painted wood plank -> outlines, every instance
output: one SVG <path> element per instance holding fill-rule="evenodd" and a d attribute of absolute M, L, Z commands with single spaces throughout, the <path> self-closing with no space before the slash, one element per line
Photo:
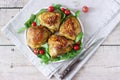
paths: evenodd
<path fill-rule="evenodd" d="M 75 77 L 74 76 L 73 80 L 118 80 L 120 75 L 120 62 L 119 64 L 120 56 L 120 46 L 101 46 L 96 53 L 88 62 L 84 67 L 83 69 L 79 71 Z M 24 80 L 47 80 L 47 78 L 43 75 L 23 56 L 15 46 L 0 46 L 0 78 L 2 78 L 2 80 Z"/>
<path fill-rule="evenodd" d="M 0 0 L 0 7 L 22 7 L 30 0 Z"/>

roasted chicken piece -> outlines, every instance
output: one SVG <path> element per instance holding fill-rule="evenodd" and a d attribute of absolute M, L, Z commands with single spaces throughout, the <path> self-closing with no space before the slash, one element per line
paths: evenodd
<path fill-rule="evenodd" d="M 53 58 L 59 55 L 65 54 L 65 53 L 70 51 L 72 49 L 73 45 L 73 41 L 71 40 L 69 40 L 62 36 L 56 35 L 52 35 L 48 40 L 49 49 L 49 53 L 52 58 Z"/>
<path fill-rule="evenodd" d="M 32 27 L 28 28 L 26 35 L 26 41 L 29 46 L 33 49 L 35 48 L 39 48 L 40 46 L 46 42 L 51 34 L 51 32 L 47 29 L 45 27 L 41 26 L 37 27 L 39 26 L 34 26 L 36 27 Z"/>
<path fill-rule="evenodd" d="M 78 22 L 77 18 L 73 16 L 68 16 L 70 17 L 66 17 L 68 18 L 63 22 L 61 26 L 60 25 L 59 35 L 66 37 L 68 39 L 75 40 L 76 37 L 81 30 L 81 28 L 79 27 L 81 27 L 79 22 Z"/>
<path fill-rule="evenodd" d="M 46 27 L 53 33 L 57 31 L 58 31 L 60 24 L 61 14 L 57 12 L 51 12 L 45 11 L 47 12 L 44 12 L 38 16 L 38 18 L 40 21 L 41 25 L 45 26 Z"/>

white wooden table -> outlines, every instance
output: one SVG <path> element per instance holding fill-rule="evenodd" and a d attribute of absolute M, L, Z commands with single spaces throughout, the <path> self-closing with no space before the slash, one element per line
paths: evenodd
<path fill-rule="evenodd" d="M 73 79 L 74 80 L 120 80 L 120 23 L 116 28 L 110 35 L 107 39 L 100 47 L 97 51 L 96 53 L 88 62 L 84 67 L 83 69 L 79 71 Z M 47 80 L 47 78 L 42 74 L 21 54 L 20 54 L 19 50 L 15 47 L 15 45 L 11 43 L 8 39 L 7 40 L 1 32 L 0 33 L 0 80 Z M 15 16 L 15 14 L 19 12 L 22 8 L 29 0 L 0 0 L 0 29 L 11 19 Z"/>

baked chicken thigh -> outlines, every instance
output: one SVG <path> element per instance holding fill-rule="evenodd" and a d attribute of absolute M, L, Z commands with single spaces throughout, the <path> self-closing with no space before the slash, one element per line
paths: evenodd
<path fill-rule="evenodd" d="M 26 39 L 27 43 L 32 49 L 37 48 L 38 48 L 47 41 L 49 37 L 51 34 L 51 32 L 47 29 L 45 27 L 41 26 L 37 27 L 39 26 L 36 26 L 28 28 L 26 35 L 27 36 Z"/>
<path fill-rule="evenodd" d="M 80 28 L 80 24 L 77 19 L 77 18 L 73 16 L 68 16 L 70 17 L 66 17 L 68 18 L 63 22 L 61 26 L 60 25 L 59 35 L 66 37 L 68 39 L 75 40 L 76 37 L 81 30 Z"/>
<path fill-rule="evenodd" d="M 53 58 L 60 55 L 65 54 L 65 53 L 70 51 L 72 49 L 73 45 L 73 41 L 71 40 L 67 40 L 65 37 L 57 35 L 52 35 L 48 40 L 49 49 L 49 53 L 52 58 Z"/>
<path fill-rule="evenodd" d="M 53 33 L 57 31 L 58 31 L 60 24 L 61 14 L 57 12 L 51 12 L 45 11 L 47 12 L 44 12 L 38 16 L 39 21 L 40 19 L 40 24 L 46 27 Z"/>

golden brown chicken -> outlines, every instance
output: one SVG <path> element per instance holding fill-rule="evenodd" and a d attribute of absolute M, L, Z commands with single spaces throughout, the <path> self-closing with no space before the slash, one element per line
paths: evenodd
<path fill-rule="evenodd" d="M 49 53 L 52 58 L 53 58 L 59 55 L 65 54 L 65 53 L 70 51 L 72 49 L 73 45 L 73 41 L 71 40 L 67 40 L 65 37 L 57 35 L 52 35 L 48 40 L 49 49 Z"/>
<path fill-rule="evenodd" d="M 27 36 L 26 39 L 27 43 L 32 49 L 37 48 L 38 48 L 47 41 L 51 33 L 51 32 L 44 27 L 40 26 L 39 27 L 37 26 L 33 27 L 28 28 L 26 35 Z"/>
<path fill-rule="evenodd" d="M 46 27 L 53 33 L 57 31 L 58 31 L 60 24 L 61 14 L 57 12 L 46 12 L 48 11 L 44 12 L 38 16 L 38 18 L 40 21 L 41 25 L 45 26 Z"/>
<path fill-rule="evenodd" d="M 68 39 L 75 40 L 76 37 L 81 30 L 80 25 L 80 24 L 77 19 L 77 18 L 73 16 L 69 16 L 62 24 L 60 27 L 59 34 L 60 35 L 66 37 Z"/>

